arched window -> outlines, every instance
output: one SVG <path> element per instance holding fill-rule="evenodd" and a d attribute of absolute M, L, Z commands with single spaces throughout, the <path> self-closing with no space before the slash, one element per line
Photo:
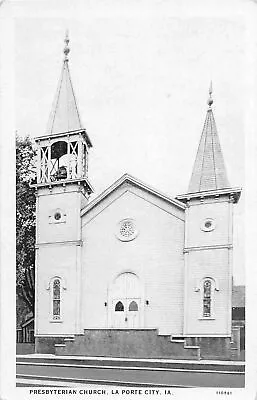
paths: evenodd
<path fill-rule="evenodd" d="M 195 292 L 199 292 L 200 295 L 199 300 L 199 319 L 215 319 L 215 304 L 217 300 L 216 296 L 217 296 L 216 292 L 219 292 L 219 284 L 217 279 L 209 276 L 208 278 L 207 276 L 196 282 L 196 285 L 194 289 Z"/>
<path fill-rule="evenodd" d="M 50 321 L 53 322 L 62 322 L 63 318 L 63 292 L 66 288 L 65 279 L 58 276 L 53 276 L 46 284 L 46 290 L 49 290 L 49 294 L 50 308 L 49 313 Z"/>
<path fill-rule="evenodd" d="M 121 312 L 119 311 L 124 311 L 124 306 L 122 302 L 120 301 L 118 301 L 115 306 L 115 311 Z"/>
<path fill-rule="evenodd" d="M 53 320 L 60 320 L 61 318 L 61 283 L 59 278 L 55 278 L 53 281 L 52 288 L 52 316 Z"/>
<path fill-rule="evenodd" d="M 212 283 L 211 279 L 205 279 L 203 282 L 203 317 L 211 317 L 212 315 Z"/>
<path fill-rule="evenodd" d="M 136 302 L 137 301 L 132 301 L 129 305 L 129 311 L 138 311 L 138 306 Z"/>

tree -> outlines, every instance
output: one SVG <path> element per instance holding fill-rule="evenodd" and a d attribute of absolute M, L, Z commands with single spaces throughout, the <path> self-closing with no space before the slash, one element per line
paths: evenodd
<path fill-rule="evenodd" d="M 35 176 L 35 151 L 33 148 L 31 140 L 29 136 L 22 138 L 16 136 L 16 275 L 17 297 L 28 307 L 28 312 L 32 311 L 34 316 L 34 291 L 35 257 L 35 215 L 36 201 L 34 189 L 30 187 L 30 182 Z"/>

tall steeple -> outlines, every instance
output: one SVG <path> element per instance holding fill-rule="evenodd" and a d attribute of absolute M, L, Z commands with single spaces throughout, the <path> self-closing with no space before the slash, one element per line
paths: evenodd
<path fill-rule="evenodd" d="M 212 82 L 209 89 L 209 96 L 207 102 L 208 106 L 207 113 L 196 156 L 190 181 L 188 190 L 186 193 L 176 196 L 177 199 L 186 203 L 192 198 L 196 199 L 211 198 L 219 196 L 225 196 L 229 195 L 235 204 L 239 200 L 241 192 L 241 188 L 231 187 L 227 177 L 226 169 L 220 144 L 215 121 L 212 108 L 213 103 L 212 94 Z"/>
<path fill-rule="evenodd" d="M 57 90 L 50 115 L 47 127 L 47 134 L 53 134 L 74 131 L 79 130 L 83 128 L 80 117 L 75 96 L 72 84 L 71 79 L 69 68 L 69 60 L 68 56 L 70 52 L 68 31 L 66 31 L 65 41 L 64 53 L 64 57 L 60 80 L 59 81 Z"/>
<path fill-rule="evenodd" d="M 80 118 L 75 97 L 70 75 L 68 63 L 68 57 L 70 50 L 68 33 L 66 31 L 64 53 L 64 57 L 61 76 L 52 109 L 50 115 L 47 131 L 43 136 L 36 137 L 35 141 L 38 147 L 37 180 L 36 187 L 55 186 L 60 186 L 65 187 L 68 185 L 78 186 L 80 191 L 82 190 L 86 198 L 91 194 L 93 189 L 88 180 L 88 155 L 92 144 L 86 131 L 83 127 Z"/>
<path fill-rule="evenodd" d="M 71 81 L 68 64 L 68 56 L 70 51 L 68 34 L 66 32 L 63 63 L 61 77 L 49 121 L 47 132 L 43 135 L 35 138 L 37 153 L 37 173 L 36 182 L 32 185 L 36 192 L 36 263 L 37 279 L 35 283 L 35 296 L 37 300 L 35 310 L 35 332 L 40 338 L 46 331 L 49 336 L 76 334 L 81 332 L 81 282 L 83 277 L 82 270 L 82 247 L 83 249 L 81 211 L 87 204 L 93 189 L 88 177 L 89 152 L 92 145 L 86 131 L 82 126 Z M 61 296 L 66 287 L 66 278 L 68 297 Z M 40 339 L 36 339 L 38 350 L 40 347 Z M 56 289 L 58 300 L 56 300 Z M 46 303 L 50 307 L 45 307 Z"/>
<path fill-rule="evenodd" d="M 206 117 L 197 153 L 189 186 L 188 192 L 192 193 L 229 188 L 230 186 L 228 180 L 221 148 L 218 135 L 215 121 L 212 108 L 213 101 L 212 96 L 212 84 L 211 82 L 209 92 L 209 97 L 207 102 L 208 108 Z"/>
<path fill-rule="evenodd" d="M 228 181 L 212 109 L 212 84 L 209 90 L 208 109 L 190 182 L 188 192 L 178 196 L 176 198 L 186 204 L 185 219 L 184 250 L 183 249 L 185 263 L 184 274 L 185 295 L 184 300 L 184 320 L 183 333 L 185 337 L 195 336 L 196 332 L 203 344 L 205 337 L 213 337 L 214 332 L 224 344 L 220 353 L 220 358 L 224 357 L 224 349 L 229 347 L 231 334 L 232 320 L 231 312 L 233 255 L 233 208 L 240 198 L 241 188 L 231 187 Z"/>

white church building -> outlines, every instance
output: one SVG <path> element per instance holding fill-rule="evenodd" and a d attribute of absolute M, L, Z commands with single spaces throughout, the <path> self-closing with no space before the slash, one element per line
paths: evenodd
<path fill-rule="evenodd" d="M 88 155 L 92 146 L 89 136 L 81 122 L 71 81 L 68 62 L 69 40 L 66 36 L 61 77 L 46 134 L 35 139 L 37 150 L 37 180 L 34 185 L 36 193 L 36 254 L 35 335 L 37 352 L 70 355 L 196 359 L 203 358 L 230 358 L 232 327 L 231 317 L 232 309 L 233 208 L 239 200 L 241 189 L 231 187 L 228 181 L 212 108 L 213 101 L 210 93 L 206 117 L 187 193 L 171 198 L 128 174 L 124 175 L 96 198 L 89 200 L 93 191 L 88 174 Z"/>

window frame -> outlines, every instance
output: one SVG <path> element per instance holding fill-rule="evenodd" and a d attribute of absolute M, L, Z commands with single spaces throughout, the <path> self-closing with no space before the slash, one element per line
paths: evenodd
<path fill-rule="evenodd" d="M 209 276 L 206 276 L 198 283 L 195 289 L 196 292 L 200 292 L 200 300 L 199 298 L 200 304 L 199 316 L 198 319 L 201 320 L 214 320 L 216 319 L 215 310 L 216 296 L 215 292 L 220 290 L 219 289 L 219 288 L 217 280 Z M 210 315 L 208 316 L 204 316 L 204 286 L 206 281 L 210 281 L 211 283 L 211 287 L 210 304 L 211 302 L 210 309 Z"/>
<path fill-rule="evenodd" d="M 54 278 L 52 284 L 51 292 L 52 300 L 52 311 L 51 316 L 53 320 L 61 320 L 61 280 L 58 278 Z M 56 288 L 55 284 L 58 283 L 57 288 L 57 295 L 55 291 L 56 289 Z M 56 309 L 60 312 L 56 313 L 55 314 L 55 310 Z"/>
<path fill-rule="evenodd" d="M 125 308 L 124 303 L 120 300 L 118 300 L 115 305 L 114 310 L 116 312 L 125 312 Z"/>
<path fill-rule="evenodd" d="M 207 279 L 204 280 L 202 284 L 202 292 L 203 290 L 202 297 L 202 317 L 204 318 L 208 318 L 212 317 L 213 313 L 213 284 L 212 280 L 207 278 Z M 206 307 L 207 305 L 208 310 L 206 313 Z M 207 284 L 208 282 L 208 286 Z"/>
<path fill-rule="evenodd" d="M 131 300 L 133 301 L 130 301 L 128 308 L 128 312 L 137 312 L 139 311 L 139 307 L 137 302 L 135 300 Z M 133 309 L 134 307 L 134 305 L 136 305 L 136 309 Z M 131 308 L 130 310 L 131 306 L 132 305 L 132 310 Z"/>
<path fill-rule="evenodd" d="M 50 304 L 49 311 L 49 322 L 54 323 L 62 323 L 63 321 L 63 292 L 66 287 L 64 280 L 64 279 L 59 276 L 55 276 L 50 279 L 49 284 L 47 288 L 49 291 Z M 54 281 L 59 280 L 60 285 L 60 289 L 59 298 L 57 299 L 54 298 Z M 54 301 L 58 301 L 57 300 L 59 301 L 59 310 L 60 308 L 59 318 L 55 319 L 54 316 Z"/>

